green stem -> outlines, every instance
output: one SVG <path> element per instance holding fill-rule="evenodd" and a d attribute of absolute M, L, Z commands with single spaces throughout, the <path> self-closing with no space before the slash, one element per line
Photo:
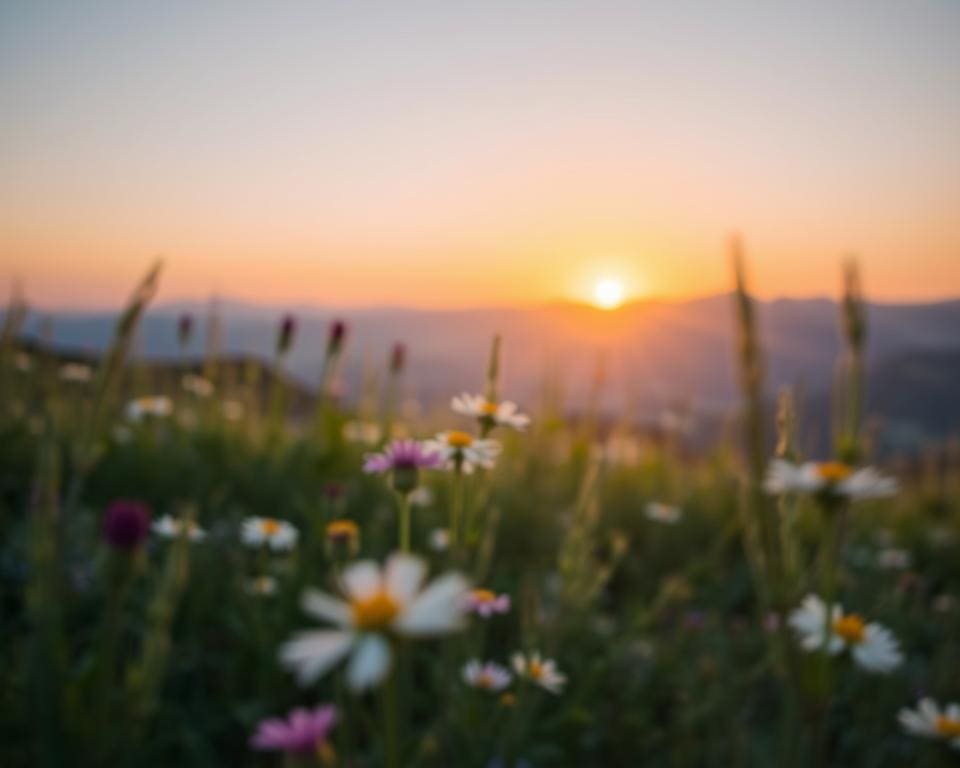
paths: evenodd
<path fill-rule="evenodd" d="M 383 737 L 384 763 L 387 768 L 401 768 L 400 757 L 396 681 L 396 673 L 391 673 L 381 692 L 383 716 Z"/>
<path fill-rule="evenodd" d="M 410 551 L 411 526 L 411 519 L 409 495 L 404 493 L 398 494 L 399 517 L 399 542 L 400 550 L 406 553 Z"/>

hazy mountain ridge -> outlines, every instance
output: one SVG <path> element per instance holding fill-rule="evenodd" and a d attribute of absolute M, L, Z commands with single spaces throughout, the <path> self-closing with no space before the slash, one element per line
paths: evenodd
<path fill-rule="evenodd" d="M 630 408 L 639 418 L 650 418 L 670 404 L 685 400 L 696 410 L 717 411 L 733 405 L 736 395 L 732 306 L 728 294 L 683 301 L 641 301 L 608 313 L 583 304 L 557 303 L 534 308 L 439 310 L 381 308 L 340 311 L 317 309 L 296 311 L 298 334 L 287 364 L 291 374 L 310 386 L 317 381 L 329 322 L 336 317 L 348 321 L 349 333 L 343 375 L 346 392 L 358 392 L 364 369 L 375 374 L 382 370 L 394 342 L 403 342 L 409 350 L 410 393 L 429 401 L 465 389 L 481 388 L 491 336 L 503 334 L 503 393 L 530 405 L 538 399 L 547 373 L 558 378 L 572 408 L 583 404 L 599 369 L 604 370 L 603 405 L 610 409 Z M 758 314 L 768 366 L 770 390 L 799 382 L 810 394 L 828 390 L 840 349 L 838 305 L 829 299 L 781 299 L 758 303 Z M 870 365 L 881 374 L 880 392 L 888 379 L 910 369 L 888 361 L 923 359 L 960 350 L 960 299 L 929 304 L 871 304 L 868 308 Z M 222 301 L 219 305 L 224 352 L 272 359 L 278 321 L 289 310 Z M 137 353 L 152 359 L 177 356 L 176 323 L 182 312 L 193 314 L 196 328 L 187 354 L 203 355 L 209 306 L 188 302 L 160 306 L 147 314 L 139 333 Z M 59 347 L 101 350 L 109 341 L 116 316 L 105 313 L 53 313 L 52 342 Z M 960 385 L 960 368 L 923 364 L 928 374 L 944 380 L 932 388 L 938 398 Z M 24 331 L 35 336 L 40 328 L 39 315 L 32 315 Z"/>

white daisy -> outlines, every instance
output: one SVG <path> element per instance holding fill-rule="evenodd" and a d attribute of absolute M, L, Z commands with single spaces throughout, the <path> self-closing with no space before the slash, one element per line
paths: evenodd
<path fill-rule="evenodd" d="M 181 385 L 184 390 L 201 398 L 205 398 L 211 396 L 214 391 L 214 384 L 204 377 L 194 374 L 185 374 L 181 380 Z"/>
<path fill-rule="evenodd" d="M 162 418 L 168 417 L 173 412 L 173 404 L 169 397 L 163 396 L 147 396 L 134 399 L 127 404 L 126 411 L 127 418 L 131 421 L 137 422 L 147 417 Z"/>
<path fill-rule="evenodd" d="M 806 494 L 826 493 L 833 496 L 847 497 L 852 501 L 891 497 L 897 493 L 898 485 L 897 480 L 882 475 L 872 467 L 856 468 L 840 462 L 807 462 L 799 465 L 782 459 L 775 459 L 770 464 L 765 483 L 766 492 L 773 494 L 797 493 Z"/>
<path fill-rule="evenodd" d="M 274 577 L 265 575 L 249 579 L 245 586 L 245 590 L 249 595 L 261 597 L 268 597 L 275 594 L 278 586 L 277 581 Z"/>
<path fill-rule="evenodd" d="M 154 533 L 155 533 L 163 538 L 172 539 L 178 538 L 181 534 L 184 525 L 184 521 L 173 517 L 169 515 L 164 515 L 157 520 L 151 526 Z M 207 533 L 193 521 L 189 519 L 186 523 L 188 539 L 193 542 L 199 542 L 206 538 Z"/>
<path fill-rule="evenodd" d="M 856 613 L 844 614 L 839 603 L 832 606 L 830 621 L 828 626 L 826 604 L 816 595 L 807 595 L 800 608 L 790 613 L 789 622 L 796 633 L 802 648 L 809 652 L 817 652 L 826 647 L 829 654 L 836 655 L 848 649 L 858 665 L 871 672 L 886 673 L 898 667 L 903 659 L 896 639 L 888 628 L 876 623 L 866 623 L 862 617 Z M 829 637 L 824 636 L 829 628 Z"/>
<path fill-rule="evenodd" d="M 465 683 L 471 687 L 493 693 L 499 693 L 509 686 L 512 680 L 512 675 L 506 668 L 492 661 L 483 663 L 477 659 L 472 659 L 466 663 L 462 670 L 462 677 Z"/>
<path fill-rule="evenodd" d="M 499 426 L 506 426 L 522 432 L 530 424 L 530 417 L 518 412 L 518 406 L 510 401 L 492 402 L 482 395 L 471 395 L 466 392 L 457 397 L 453 397 L 451 404 L 452 411 L 477 419 L 481 424 L 489 429 Z"/>
<path fill-rule="evenodd" d="M 888 570 L 903 570 L 909 568 L 912 563 L 912 556 L 909 551 L 901 548 L 891 547 L 886 547 L 878 552 L 876 560 L 878 567 Z"/>
<path fill-rule="evenodd" d="M 648 502 L 645 507 L 645 515 L 649 520 L 665 524 L 672 525 L 679 523 L 682 517 L 682 511 L 680 507 L 659 502 Z"/>
<path fill-rule="evenodd" d="M 567 681 L 567 677 L 558 671 L 555 661 L 548 659 L 542 659 L 539 652 L 534 652 L 527 656 L 519 652 L 512 657 L 512 665 L 518 676 L 527 679 L 551 693 L 560 694 Z"/>
<path fill-rule="evenodd" d="M 436 528 L 431 531 L 429 542 L 430 549 L 436 552 L 445 552 L 449 548 L 450 540 L 449 530 L 445 528 Z"/>
<path fill-rule="evenodd" d="M 425 508 L 431 506 L 434 500 L 434 495 L 431 489 L 425 486 L 420 486 L 409 494 L 408 499 L 411 505 L 415 507 Z"/>
<path fill-rule="evenodd" d="M 347 682 L 353 690 L 362 690 L 375 686 L 388 675 L 392 662 L 391 636 L 425 637 L 452 633 L 464 625 L 463 599 L 468 587 L 466 579 L 458 573 L 450 572 L 438 578 L 421 590 L 427 568 L 421 559 L 407 554 L 393 554 L 382 568 L 374 561 L 358 561 L 344 570 L 342 580 L 346 601 L 315 590 L 307 590 L 302 597 L 302 608 L 312 616 L 336 625 L 337 629 L 300 632 L 280 648 L 280 661 L 295 673 L 301 685 L 311 684 L 349 654 L 351 658 L 347 668 Z"/>
<path fill-rule="evenodd" d="M 941 709 L 933 699 L 924 698 L 919 701 L 915 711 L 904 707 L 898 714 L 898 720 L 902 727 L 910 734 L 927 738 L 942 739 L 955 749 L 960 749 L 960 704 L 952 703 Z"/>
<path fill-rule="evenodd" d="M 248 517 L 243 521 L 241 535 L 242 542 L 251 547 L 259 547 L 267 544 L 273 551 L 288 551 L 294 548 L 297 542 L 299 534 L 297 529 L 287 521 L 269 517 Z"/>
<path fill-rule="evenodd" d="M 246 411 L 246 407 L 243 402 L 235 400 L 224 400 L 221 407 L 223 417 L 228 421 L 237 422 L 244 418 Z"/>
<path fill-rule="evenodd" d="M 78 383 L 86 383 L 91 381 L 93 376 L 93 369 L 88 365 L 77 363 L 65 363 L 59 369 L 59 378 L 65 382 Z"/>
<path fill-rule="evenodd" d="M 440 455 L 446 468 L 458 470 L 466 474 L 471 474 L 477 466 L 487 469 L 492 469 L 501 450 L 500 443 L 491 439 L 475 438 L 468 433 L 454 430 L 438 433 L 435 439 L 426 441 L 425 448 L 430 452 Z"/>
<path fill-rule="evenodd" d="M 378 424 L 371 422 L 359 420 L 354 420 L 346 422 L 343 426 L 342 432 L 344 439 L 348 442 L 369 446 L 376 446 L 381 440 L 382 430 Z"/>

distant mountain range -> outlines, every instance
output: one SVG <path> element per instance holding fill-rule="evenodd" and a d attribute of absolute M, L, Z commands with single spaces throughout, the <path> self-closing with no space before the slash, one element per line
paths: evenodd
<path fill-rule="evenodd" d="M 720 295 L 685 301 L 639 301 L 610 313 L 581 304 L 559 303 L 524 309 L 423 310 L 395 308 L 330 311 L 303 308 L 296 312 L 299 330 L 288 363 L 289 373 L 309 386 L 317 382 L 329 323 L 336 318 L 347 321 L 349 329 L 342 379 L 347 393 L 359 391 L 364 372 L 382 372 L 394 342 L 404 342 L 409 352 L 408 386 L 411 393 L 428 403 L 462 390 L 481 389 L 490 342 L 495 332 L 503 335 L 503 394 L 535 408 L 548 382 L 563 391 L 568 408 L 582 408 L 602 371 L 601 406 L 610 412 L 628 410 L 638 421 L 653 420 L 665 408 L 682 402 L 697 412 L 715 414 L 727 411 L 736 403 L 735 338 L 730 295 Z M 928 435 L 941 436 L 960 431 L 960 300 L 926 304 L 871 304 L 868 312 L 872 410 L 890 422 L 891 432 L 903 439 Z M 781 299 L 758 304 L 771 393 L 782 385 L 800 385 L 815 400 L 829 390 L 841 346 L 838 305 L 828 299 Z M 219 301 L 224 353 L 272 358 L 278 323 L 285 311 Z M 202 356 L 210 306 L 193 302 L 159 306 L 147 314 L 140 330 L 137 353 L 151 359 L 177 356 L 176 326 L 179 315 L 189 312 L 196 320 L 190 355 Z M 50 313 L 54 345 L 99 352 L 109 342 L 115 317 L 102 313 Z M 24 329 L 28 336 L 39 333 L 41 319 L 33 314 Z"/>

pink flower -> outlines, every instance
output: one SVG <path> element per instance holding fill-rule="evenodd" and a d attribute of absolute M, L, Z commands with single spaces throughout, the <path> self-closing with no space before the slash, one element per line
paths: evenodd
<path fill-rule="evenodd" d="M 272 718 L 262 721 L 250 742 L 252 748 L 260 750 L 273 750 L 302 755 L 315 753 L 326 741 L 338 718 L 336 708 L 331 705 L 325 705 L 312 710 L 298 708 L 291 711 L 286 719 Z"/>
<path fill-rule="evenodd" d="M 399 493 L 408 494 L 418 486 L 420 468 L 437 468 L 443 461 L 439 454 L 430 450 L 422 443 L 412 439 L 391 441 L 381 453 L 367 454 L 364 458 L 363 471 L 369 473 L 393 473 L 393 486 Z"/>
<path fill-rule="evenodd" d="M 485 589 L 474 589 L 467 594 L 466 601 L 466 610 L 486 619 L 498 614 L 505 614 L 511 609 L 511 597 L 506 594 L 497 595 L 493 591 Z"/>
<path fill-rule="evenodd" d="M 132 500 L 121 499 L 113 502 L 108 506 L 103 519 L 103 535 L 108 544 L 118 551 L 133 551 L 140 547 L 150 532 L 151 508 L 143 502 Z"/>
<path fill-rule="evenodd" d="M 408 470 L 422 468 L 436 468 L 440 463 L 440 456 L 427 450 L 424 444 L 412 439 L 393 440 L 381 453 L 367 454 L 364 458 L 363 470 L 368 473 L 384 473 L 394 470 Z"/>

